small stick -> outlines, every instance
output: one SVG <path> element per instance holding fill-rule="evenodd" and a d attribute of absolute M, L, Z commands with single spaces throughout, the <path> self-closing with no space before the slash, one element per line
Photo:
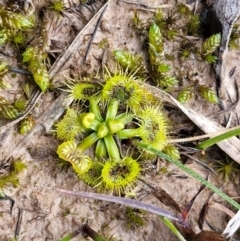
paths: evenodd
<path fill-rule="evenodd" d="M 28 71 L 14 67 L 10 67 L 9 69 L 10 71 L 22 74 L 26 75 L 30 75 L 32 74 Z"/>
<path fill-rule="evenodd" d="M 215 172 L 213 168 L 209 167 L 208 165 L 203 162 L 202 162 L 195 158 L 190 155 L 188 155 L 188 154 L 184 152 L 182 153 L 181 154 L 186 156 L 199 164 L 203 166 L 208 170 L 216 177 L 217 177 L 217 173 Z"/>
<path fill-rule="evenodd" d="M 162 4 L 158 6 L 151 6 L 144 4 L 136 2 L 126 1 L 127 0 L 122 0 L 122 2 L 128 3 L 130 4 L 139 6 L 144 8 L 151 9 L 165 8 L 169 8 L 174 6 L 171 4 Z"/>
<path fill-rule="evenodd" d="M 20 233 L 21 224 L 22 220 L 22 216 L 23 210 L 20 208 L 18 208 L 18 218 L 15 231 L 15 238 L 17 241 Z"/>
<path fill-rule="evenodd" d="M 225 128 L 229 128 L 232 122 L 233 116 L 233 112 L 230 113 L 230 114 Z"/>
<path fill-rule="evenodd" d="M 0 201 L 3 200 L 9 200 L 11 204 L 10 203 L 10 207 L 9 214 L 12 215 L 12 210 L 15 203 L 14 199 L 13 199 L 9 196 L 5 195 L 4 193 L 0 192 Z"/>
<path fill-rule="evenodd" d="M 93 12 L 93 10 L 87 5 L 89 4 L 83 4 L 81 5 L 88 9 L 92 14 Z"/>
<path fill-rule="evenodd" d="M 83 62 L 86 62 L 87 57 L 89 52 L 92 45 L 93 40 L 96 34 L 97 30 L 99 26 L 104 13 L 106 10 L 108 5 L 106 4 L 102 12 L 101 13 L 97 22 L 94 30 L 91 37 L 89 44 L 87 48 L 87 50 L 83 59 Z"/>
<path fill-rule="evenodd" d="M 193 154 L 201 151 L 201 150 L 191 147 L 183 146 L 177 143 L 175 145 L 179 148 L 185 151 L 184 153 L 191 154 Z"/>
<path fill-rule="evenodd" d="M 229 75 L 229 77 L 232 77 L 234 74 L 237 66 L 235 66 L 230 70 Z"/>
<path fill-rule="evenodd" d="M 194 6 L 193 14 L 195 15 L 196 14 L 199 2 L 199 0 L 196 0 Z"/>

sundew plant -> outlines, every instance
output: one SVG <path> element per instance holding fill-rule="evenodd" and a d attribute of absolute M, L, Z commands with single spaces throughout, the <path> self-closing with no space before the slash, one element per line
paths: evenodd
<path fill-rule="evenodd" d="M 132 73 L 126 71 L 120 70 L 116 73 L 111 73 L 106 67 L 105 72 L 105 84 L 92 83 L 91 79 L 87 80 L 72 81 L 68 86 L 69 98 L 77 102 L 74 107 L 68 108 L 64 116 L 56 125 L 56 136 L 64 142 L 58 146 L 57 152 L 60 158 L 70 163 L 80 179 L 90 185 L 109 190 L 120 194 L 134 187 L 142 170 L 141 155 L 146 154 L 146 152 L 136 147 L 130 152 L 121 150 L 121 142 L 124 140 L 132 140 L 134 145 L 134 140 L 142 141 L 151 145 L 160 150 L 165 150 L 168 145 L 168 134 L 169 126 L 168 121 L 163 112 L 160 105 L 154 100 L 153 96 L 144 89 L 142 84 L 144 80 Z M 92 148 L 94 155 L 89 155 L 87 149 Z"/>
<path fill-rule="evenodd" d="M 178 16 L 184 14 L 185 6 L 179 6 L 176 11 L 165 18 L 161 10 L 157 11 L 149 25 L 148 34 L 148 48 L 149 66 L 145 66 L 142 56 L 134 55 L 127 51 L 117 50 L 113 51 L 113 55 L 119 66 L 117 71 L 113 73 L 105 66 L 103 80 L 96 81 L 101 78 L 97 76 L 93 80 L 89 78 L 71 80 L 67 85 L 68 98 L 74 101 L 74 105 L 67 109 L 62 119 L 55 125 L 57 138 L 63 141 L 57 148 L 57 153 L 61 159 L 71 164 L 78 177 L 89 185 L 121 195 L 132 190 L 143 170 L 143 159 L 152 160 L 155 156 L 151 153 L 134 144 L 136 141 L 144 143 L 178 160 L 180 156 L 176 147 L 168 142 L 171 138 L 171 125 L 164 112 L 160 103 L 143 87 L 143 83 L 148 79 L 149 72 L 151 72 L 150 79 L 153 79 L 157 86 L 167 91 L 171 90 L 179 81 L 171 72 L 172 67 L 169 62 L 170 57 L 165 53 L 165 40 L 173 41 L 177 33 L 176 29 Z M 195 50 L 194 54 L 203 61 L 211 63 L 217 59 L 213 54 L 220 42 L 220 33 L 205 40 L 200 48 Z M 210 88 L 204 85 L 196 84 L 195 92 L 188 86 L 180 92 L 178 99 L 183 103 L 188 101 L 196 92 L 205 99 L 213 103 L 219 103 L 216 95 Z M 196 21 L 194 26 L 188 26 L 188 31 L 196 34 L 199 23 Z M 128 144 L 127 150 L 122 147 L 124 142 Z M 135 11 L 134 18 L 139 18 Z M 141 24 L 144 28 L 146 31 L 146 24 Z M 187 21 L 192 21 L 193 16 Z M 188 54 L 184 53 L 185 59 Z M 163 33 L 164 29 L 169 31 Z M 190 51 L 190 49 L 180 51 Z M 138 32 L 142 30 L 138 28 Z"/>

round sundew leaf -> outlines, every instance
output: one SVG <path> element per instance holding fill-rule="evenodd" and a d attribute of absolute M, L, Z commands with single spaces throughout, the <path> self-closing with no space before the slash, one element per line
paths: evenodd
<path fill-rule="evenodd" d="M 68 108 L 66 113 L 61 121 L 60 121 L 55 125 L 56 127 L 57 138 L 61 139 L 62 140 L 70 141 L 74 140 L 76 136 L 80 134 L 83 130 L 83 128 L 80 123 L 78 114 L 74 109 Z"/>
<path fill-rule="evenodd" d="M 156 149 L 158 150 L 162 150 L 167 144 L 167 134 L 168 134 L 167 130 L 168 128 L 167 121 L 162 112 L 157 108 L 153 106 L 148 106 L 138 113 L 139 118 L 140 118 L 142 133 L 141 137 L 144 143 L 148 144 L 152 146 Z"/>
<path fill-rule="evenodd" d="M 58 146 L 57 153 L 60 158 L 71 163 L 76 173 L 81 174 L 85 173 L 90 169 L 92 162 L 91 158 L 89 156 L 85 156 L 81 153 L 77 147 L 77 144 L 73 141 L 67 141 Z"/>
<path fill-rule="evenodd" d="M 111 77 L 106 77 L 106 82 L 102 90 L 102 97 L 103 101 L 116 100 L 118 101 L 120 106 L 124 106 L 125 107 L 130 108 L 133 110 L 137 110 L 139 109 L 141 104 L 146 103 L 150 94 L 142 87 L 140 83 L 138 83 L 140 79 L 136 79 L 132 76 L 123 75 L 119 74 L 120 75 L 115 75 Z"/>
<path fill-rule="evenodd" d="M 130 187 L 134 185 L 137 180 L 137 178 L 140 174 L 141 170 L 139 163 L 135 160 L 130 157 L 126 157 L 120 161 L 110 160 L 106 161 L 103 166 L 101 177 L 102 179 L 102 183 L 106 189 L 109 189 L 115 191 L 120 194 L 122 192 L 128 187 Z"/>

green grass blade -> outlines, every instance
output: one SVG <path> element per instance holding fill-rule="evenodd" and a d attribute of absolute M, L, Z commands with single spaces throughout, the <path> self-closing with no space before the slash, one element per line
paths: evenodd
<path fill-rule="evenodd" d="M 68 241 L 72 239 L 74 237 L 70 234 L 66 236 L 59 241 Z"/>
<path fill-rule="evenodd" d="M 240 210 L 240 204 L 239 204 L 231 198 L 224 193 L 219 189 L 209 182 L 200 176 L 192 170 L 180 162 L 157 150 L 153 148 L 149 145 L 139 142 L 136 143 L 136 145 L 151 152 L 172 163 L 179 168 L 190 175 L 210 189 L 215 193 L 217 194 L 223 199 L 236 208 Z"/>
<path fill-rule="evenodd" d="M 164 217 L 159 216 L 161 217 L 160 218 L 164 223 L 172 232 L 180 241 L 187 241 L 178 230 L 174 225 L 168 218 Z"/>
<path fill-rule="evenodd" d="M 239 128 L 232 130 L 229 131 L 223 134 L 216 136 L 197 145 L 196 148 L 203 149 L 205 149 L 219 142 L 234 136 L 240 135 L 240 126 Z"/>

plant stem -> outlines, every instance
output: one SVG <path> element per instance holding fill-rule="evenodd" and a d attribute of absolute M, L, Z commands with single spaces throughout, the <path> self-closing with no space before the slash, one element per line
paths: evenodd
<path fill-rule="evenodd" d="M 142 129 L 140 126 L 139 128 L 133 129 L 125 129 L 118 132 L 117 133 L 118 138 L 121 139 L 127 139 L 135 137 L 141 137 L 142 133 Z"/>
<path fill-rule="evenodd" d="M 162 216 L 163 216 L 176 221 L 183 224 L 183 220 L 179 217 L 175 215 L 156 206 L 149 204 L 136 200 L 128 198 L 124 198 L 115 196 L 102 194 L 85 192 L 70 191 L 61 189 L 58 189 L 58 192 L 69 195 L 78 196 L 76 197 L 90 198 L 111 202 L 117 203 L 130 207 L 139 209 Z"/>
<path fill-rule="evenodd" d="M 91 130 L 96 131 L 100 128 L 98 127 L 102 124 L 96 119 L 92 120 L 92 121 L 89 127 Z"/>
<path fill-rule="evenodd" d="M 209 182 L 200 176 L 189 168 L 184 165 L 180 162 L 161 152 L 153 148 L 149 145 L 140 142 L 136 142 L 135 144 L 140 147 L 149 151 L 155 154 L 156 154 L 162 158 L 163 158 L 172 163 L 190 175 L 210 189 L 217 194 L 226 201 L 230 204 L 236 208 L 240 210 L 240 204 L 239 204 L 231 198 L 224 193 L 219 189 Z"/>
<path fill-rule="evenodd" d="M 104 137 L 104 140 L 106 147 L 109 157 L 117 161 L 121 161 L 121 159 L 120 155 L 119 150 L 114 140 L 112 135 L 109 135 Z"/>
<path fill-rule="evenodd" d="M 108 103 L 108 107 L 105 120 L 107 123 L 111 118 L 113 121 L 113 118 L 114 120 L 117 114 L 119 103 L 117 100 L 111 100 L 109 104 Z"/>
<path fill-rule="evenodd" d="M 93 98 L 90 98 L 89 101 L 90 102 L 89 111 L 94 113 L 96 118 L 96 120 L 98 120 L 100 122 L 104 121 L 103 120 L 102 116 L 101 115 L 97 100 Z"/>
<path fill-rule="evenodd" d="M 133 115 L 129 114 L 128 115 L 125 111 L 125 113 L 122 113 L 116 116 L 115 120 L 119 120 L 120 121 L 125 125 L 133 120 Z"/>
<path fill-rule="evenodd" d="M 94 132 L 88 136 L 79 144 L 78 143 L 77 149 L 80 150 L 81 154 L 82 153 L 87 149 L 93 145 L 99 138 L 100 137 L 98 137 L 96 132 Z"/>
<path fill-rule="evenodd" d="M 107 155 L 107 151 L 104 140 L 103 139 L 99 139 L 96 146 L 95 153 L 96 157 L 106 157 Z"/>

